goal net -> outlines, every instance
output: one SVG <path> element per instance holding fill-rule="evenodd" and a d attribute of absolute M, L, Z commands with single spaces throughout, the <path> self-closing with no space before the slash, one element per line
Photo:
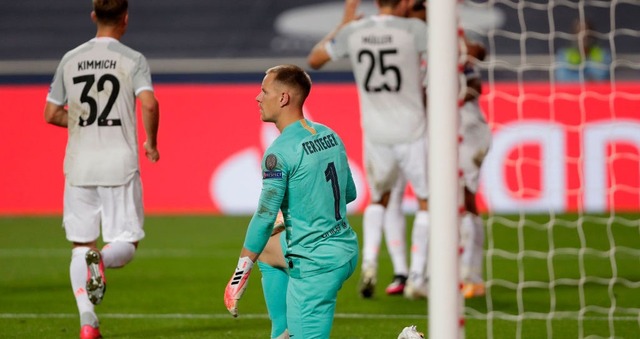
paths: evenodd
<path fill-rule="evenodd" d="M 466 333 L 471 334 L 478 322 L 488 338 L 625 338 L 640 337 L 640 21 L 640 1 L 557 0 L 553 1 L 467 0 L 460 13 L 467 36 L 485 43 L 488 57 L 479 63 L 484 79 L 481 104 L 494 135 L 492 148 L 483 164 L 479 203 L 484 213 L 486 225 L 485 265 L 486 297 L 465 300 L 465 318 L 483 320 L 467 323 Z M 592 43 L 599 47 L 582 48 Z"/>

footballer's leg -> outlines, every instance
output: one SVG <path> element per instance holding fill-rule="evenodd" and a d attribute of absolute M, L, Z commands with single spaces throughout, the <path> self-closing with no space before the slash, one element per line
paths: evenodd
<path fill-rule="evenodd" d="M 484 229 L 482 220 L 478 213 L 476 198 L 476 193 L 479 181 L 480 167 L 488 151 L 490 143 L 490 131 L 486 125 L 482 124 L 473 130 L 483 133 L 467 133 L 460 146 L 459 157 L 459 163 L 462 170 L 465 185 L 464 190 L 464 201 L 466 212 L 462 219 L 461 226 L 461 237 L 464 241 L 462 245 L 463 251 L 461 259 L 461 274 L 463 286 L 463 294 L 466 299 L 485 295 L 485 289 L 482 271 L 484 240 Z M 465 108 L 473 107 L 465 104 Z"/>
<path fill-rule="evenodd" d="M 392 190 L 388 204 L 385 213 L 383 225 L 387 248 L 392 262 L 394 273 L 393 281 L 386 287 L 385 292 L 389 295 L 403 294 L 408 274 L 406 240 L 406 229 L 405 216 L 402 207 L 402 201 L 406 185 L 406 182 L 401 176 Z"/>
<path fill-rule="evenodd" d="M 418 201 L 418 210 L 415 215 L 414 219 L 412 232 L 411 259 L 408 279 L 404 292 L 405 297 L 410 298 L 427 297 L 427 285 L 428 273 L 427 262 L 429 239 L 429 208 L 428 204 L 429 190 L 427 171 L 428 167 L 427 148 L 427 139 L 423 140 L 417 140 L 408 146 L 409 156 L 404 156 L 402 164 L 403 172 L 409 181 L 413 189 Z"/>
<path fill-rule="evenodd" d="M 471 270 L 471 265 L 473 253 L 473 245 L 472 241 L 475 232 L 471 213 L 466 212 L 461 216 L 460 237 L 460 246 L 462 250 L 460 261 L 460 276 L 463 282 L 470 282 Z"/>
<path fill-rule="evenodd" d="M 460 276 L 464 284 L 471 283 L 472 259 L 474 252 L 474 244 L 473 240 L 475 237 L 475 227 L 473 224 L 473 216 L 476 211 L 475 202 L 475 195 L 465 187 L 464 193 L 465 197 L 465 212 L 462 214 L 460 224 L 460 246 L 462 250 L 460 261 Z"/>
<path fill-rule="evenodd" d="M 91 302 L 89 295 L 86 289 L 88 269 L 85 259 L 86 255 L 97 244 L 93 243 L 74 243 L 74 247 L 72 251 L 72 256 L 70 266 L 70 277 L 71 283 L 79 313 L 81 326 L 80 335 L 80 339 L 91 339 L 100 338 L 99 323 L 97 316 L 94 309 L 94 303 Z"/>
<path fill-rule="evenodd" d="M 144 228 L 144 215 L 142 197 L 142 187 L 139 173 L 128 182 L 122 186 L 105 187 L 97 188 L 103 203 L 102 215 L 103 233 L 103 238 L 107 244 L 102 248 L 101 253 L 105 267 L 110 268 L 119 268 L 124 266 L 133 260 L 139 241 L 143 239 L 145 235 Z"/>
<path fill-rule="evenodd" d="M 106 278 L 104 272 L 104 266 L 101 253 L 96 249 L 91 248 L 85 253 L 85 258 L 87 270 L 86 287 L 86 292 L 91 302 L 95 305 L 101 304 L 106 288 Z"/>
<path fill-rule="evenodd" d="M 384 205 L 379 203 L 372 203 L 367 206 L 363 215 L 363 248 L 362 271 L 359 286 L 359 290 L 362 297 L 367 298 L 371 298 L 374 293 L 377 280 L 377 264 L 379 248 L 382 240 L 383 222 L 384 221 L 385 209 Z"/>
<path fill-rule="evenodd" d="M 474 245 L 474 252 L 472 258 L 472 272 L 471 272 L 474 283 L 473 296 L 481 296 L 485 295 L 485 289 L 483 275 L 483 267 L 484 255 L 483 251 L 484 247 L 484 225 L 482 219 L 479 215 L 475 214 L 473 216 L 474 231 L 475 230 L 473 239 Z"/>
<path fill-rule="evenodd" d="M 469 188 L 465 187 L 465 204 L 467 211 L 463 217 L 461 225 L 461 233 L 465 241 L 463 243 L 463 252 L 461 260 L 461 275 L 463 283 L 463 295 L 467 298 L 471 298 L 485 295 L 485 290 L 482 265 L 483 265 L 484 229 L 482 218 L 478 215 L 475 194 Z"/>
<path fill-rule="evenodd" d="M 85 259 L 88 271 L 87 275 L 86 290 L 90 300 L 95 305 L 100 304 L 106 291 L 106 285 L 105 268 L 121 268 L 132 260 L 137 246 L 137 242 L 132 243 L 119 241 L 114 241 L 104 246 L 101 251 L 90 249 L 85 255 Z"/>
<path fill-rule="evenodd" d="M 491 146 L 492 132 L 482 117 L 482 112 L 477 104 L 467 103 L 460 110 L 462 121 L 460 134 L 464 136 L 459 148 L 458 163 L 463 172 L 464 184 L 464 198 L 466 213 L 463 219 L 461 234 L 466 233 L 465 245 L 463 249 L 462 267 L 463 293 L 467 298 L 485 295 L 485 289 L 483 275 L 483 269 L 484 227 L 482 219 L 479 215 L 476 200 L 476 193 L 478 188 L 481 166 Z"/>
<path fill-rule="evenodd" d="M 69 271 L 71 284 L 80 317 L 81 328 L 80 333 L 80 339 L 91 339 L 100 338 L 99 323 L 94 309 L 94 305 L 90 300 L 87 290 L 88 267 L 86 261 L 86 254 L 96 248 L 97 240 L 100 234 L 100 201 L 95 187 L 85 187 L 73 186 L 65 182 L 64 198 L 63 221 L 66 237 L 73 245 Z"/>
<path fill-rule="evenodd" d="M 359 285 L 359 293 L 364 298 L 372 298 L 377 280 L 377 269 L 379 248 L 381 244 L 385 211 L 393 186 L 398 181 L 399 170 L 393 147 L 383 144 L 376 144 L 365 138 L 364 143 L 364 153 L 367 182 L 369 189 L 371 203 L 365 209 L 363 216 L 363 232 L 361 274 Z"/>
<path fill-rule="evenodd" d="M 302 278 L 294 273 L 291 274 L 287 296 L 287 319 L 291 338 L 308 338 L 313 339 L 330 338 L 338 292 L 344 283 L 353 273 L 357 266 L 358 258 L 355 254 L 349 262 L 334 270 Z"/>
<path fill-rule="evenodd" d="M 427 281 L 428 277 L 427 266 L 428 242 L 429 230 L 429 214 L 426 208 L 420 208 L 415 215 L 412 232 L 411 260 L 409 277 L 404 292 L 405 297 L 410 299 L 427 297 Z M 419 204 L 423 204 L 426 206 L 426 199 L 419 199 Z"/>
<path fill-rule="evenodd" d="M 133 258 L 137 248 L 138 242 L 133 242 L 133 243 L 121 241 L 115 241 L 105 245 L 101 251 L 103 263 L 106 268 L 120 268 L 124 266 L 130 262 Z"/>
<path fill-rule="evenodd" d="M 287 273 L 284 269 L 271 266 L 261 261 L 258 261 L 258 266 L 262 275 L 262 285 L 265 302 L 271 322 L 271 334 L 270 338 L 279 338 L 283 336 L 287 330 L 286 307 L 286 299 L 287 287 L 289 279 Z"/>
<path fill-rule="evenodd" d="M 283 248 L 286 244 L 286 235 L 281 228 L 276 228 L 265 248 L 258 259 L 258 266 L 262 275 L 262 284 L 264 297 L 268 312 L 272 325 L 271 334 L 271 338 L 288 339 L 286 309 L 286 301 L 287 287 L 289 279 L 284 258 Z"/>
<path fill-rule="evenodd" d="M 90 274 L 90 279 L 87 284 L 87 290 L 97 305 L 101 301 L 106 288 L 104 273 L 104 268 L 121 268 L 133 260 L 139 242 L 145 235 L 143 228 L 144 222 L 144 216 L 142 198 L 142 187 L 139 174 L 137 174 L 124 185 L 103 187 L 96 187 L 102 205 L 101 214 L 103 239 L 107 244 L 99 251 L 90 251 L 86 258 Z"/>
<path fill-rule="evenodd" d="M 258 258 L 258 261 L 262 262 L 270 266 L 278 268 L 287 269 L 288 267 L 284 257 L 284 248 L 286 248 L 286 234 L 283 228 L 276 227 L 274 230 L 265 247 Z"/>

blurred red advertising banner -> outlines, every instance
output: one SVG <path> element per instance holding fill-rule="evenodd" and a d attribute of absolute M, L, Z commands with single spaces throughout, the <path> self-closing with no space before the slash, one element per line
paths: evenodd
<path fill-rule="evenodd" d="M 526 211 L 539 212 L 637 210 L 640 206 L 640 97 L 640 84 L 630 83 L 611 85 L 564 85 L 500 83 L 485 87 L 482 105 L 494 133 L 494 142 L 483 169 L 478 200 L 483 211 L 506 212 Z M 260 164 L 262 153 L 279 132 L 272 125 L 260 122 L 256 98 L 261 86 L 257 84 L 159 84 L 155 86 L 161 109 L 159 144 L 161 160 L 154 165 L 141 157 L 145 207 L 148 213 L 216 213 L 243 214 L 252 213 L 257 203 L 261 185 Z M 11 86 L 1 85 L 0 99 L 3 104 L 3 122 L 0 126 L 1 145 L 0 214 L 57 214 L 62 212 L 63 177 L 62 168 L 67 131 L 44 123 L 43 112 L 47 90 L 47 85 Z M 359 194 L 358 200 L 350 204 L 350 212 L 362 212 L 368 201 L 364 170 L 362 165 L 361 134 L 357 93 L 354 84 L 317 83 L 304 108 L 310 119 L 329 125 L 341 136 L 346 145 Z M 405 208 L 410 211 L 416 203 L 408 190 Z M 139 138 L 144 138 L 141 124 Z"/>
<path fill-rule="evenodd" d="M 566 84 L 551 86 L 546 83 L 525 83 L 521 84 L 498 84 L 485 88 L 482 102 L 485 113 L 492 127 L 494 138 L 492 148 L 483 166 L 481 184 L 483 188 L 482 200 L 485 207 L 497 212 L 554 212 L 577 211 L 601 212 L 610 210 L 633 211 L 640 209 L 640 83 L 596 84 Z"/>
<path fill-rule="evenodd" d="M 256 207 L 261 185 L 260 161 L 265 148 L 279 134 L 272 124 L 261 123 L 258 105 L 255 99 L 260 90 L 260 83 L 252 84 L 217 84 L 213 85 L 159 84 L 155 87 L 161 110 L 159 138 L 158 144 L 161 157 L 159 163 L 151 164 L 142 156 L 140 160 L 146 212 L 153 213 L 250 213 Z M 4 121 L 0 128 L 3 142 L 0 151 L 2 174 L 0 178 L 0 214 L 44 214 L 61 212 L 64 181 L 62 169 L 68 130 L 44 123 L 43 113 L 48 85 L 31 86 L 0 86 L 0 99 L 3 103 Z M 360 153 L 361 140 L 356 88 L 350 84 L 345 85 L 317 86 L 307 101 L 306 111 L 312 119 L 330 124 L 341 136 L 349 152 L 361 194 L 351 208 L 360 211 L 367 201 L 364 176 L 359 168 L 362 161 Z M 138 124 L 139 138 L 144 139 L 142 124 Z"/>

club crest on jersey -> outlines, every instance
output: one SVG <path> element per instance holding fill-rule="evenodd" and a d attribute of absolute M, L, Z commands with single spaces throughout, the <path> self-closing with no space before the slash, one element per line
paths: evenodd
<path fill-rule="evenodd" d="M 277 157 L 273 154 L 268 154 L 265 160 L 265 166 L 268 171 L 270 171 L 274 169 L 277 165 Z"/>

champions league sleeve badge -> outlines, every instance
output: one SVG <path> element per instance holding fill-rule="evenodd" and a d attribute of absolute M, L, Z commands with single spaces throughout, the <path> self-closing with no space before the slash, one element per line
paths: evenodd
<path fill-rule="evenodd" d="M 277 157 L 273 154 L 268 154 L 266 157 L 265 161 L 265 165 L 266 171 L 263 172 L 263 179 L 282 179 L 282 171 L 278 170 L 273 170 L 276 168 L 278 161 L 277 162 Z"/>
<path fill-rule="evenodd" d="M 273 154 L 268 154 L 265 160 L 265 166 L 268 171 L 270 171 L 274 169 L 276 167 L 277 163 L 277 157 Z"/>

